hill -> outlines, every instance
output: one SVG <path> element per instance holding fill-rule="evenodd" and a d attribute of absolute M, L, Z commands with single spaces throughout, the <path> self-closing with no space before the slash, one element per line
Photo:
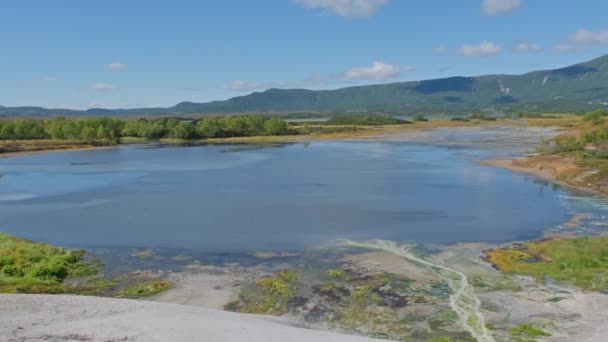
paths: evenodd
<path fill-rule="evenodd" d="M 273 113 L 284 112 L 378 112 L 408 114 L 417 113 L 440 113 L 451 114 L 480 111 L 499 112 L 523 111 L 552 112 L 584 111 L 608 106 L 608 54 L 593 60 L 559 69 L 536 71 L 520 75 L 487 75 L 475 77 L 453 77 L 428 80 L 348 87 L 334 90 L 272 89 L 226 100 L 205 103 L 183 102 L 168 108 L 107 109 L 97 108 L 81 111 L 32 107 L 0 107 L 0 115 L 123 115 L 242 113 L 251 112 Z"/>

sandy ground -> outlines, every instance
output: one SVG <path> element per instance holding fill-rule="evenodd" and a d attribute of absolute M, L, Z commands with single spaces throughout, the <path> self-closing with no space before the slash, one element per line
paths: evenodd
<path fill-rule="evenodd" d="M 191 341 L 220 342 L 226 341 L 271 342 L 329 341 L 340 342 L 379 341 L 367 338 L 306 329 L 290 326 L 288 321 L 272 317 L 239 314 L 197 307 L 152 302 L 79 296 L 53 295 L 0 295 L 0 340 L 8 342 L 50 341 L 54 342 L 65 341 L 143 341 L 147 342 L 162 341 Z"/>
<path fill-rule="evenodd" d="M 175 285 L 171 289 L 149 298 L 153 301 L 197 306 L 215 309 L 223 309 L 224 305 L 236 299 L 241 285 L 245 282 L 254 280 L 258 277 L 269 273 L 264 267 L 239 267 L 193 266 L 184 268 L 181 272 L 170 273 L 165 277 Z"/>
<path fill-rule="evenodd" d="M 404 275 L 409 277 L 416 282 L 417 285 L 423 285 L 440 280 L 437 276 L 430 272 L 419 267 L 405 259 L 395 254 L 383 251 L 358 254 L 346 255 L 341 261 L 354 262 L 359 266 L 372 272 L 376 270 L 382 271 L 399 275 Z"/>

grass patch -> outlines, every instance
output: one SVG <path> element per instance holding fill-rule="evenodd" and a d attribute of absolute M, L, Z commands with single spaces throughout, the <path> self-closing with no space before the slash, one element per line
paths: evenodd
<path fill-rule="evenodd" d="M 120 290 L 116 293 L 116 297 L 123 298 L 140 298 L 150 296 L 164 291 L 170 289 L 173 285 L 172 283 L 166 280 L 158 279 L 152 279 L 124 288 Z"/>
<path fill-rule="evenodd" d="M 388 125 L 403 124 L 407 124 L 412 123 L 408 121 L 387 116 L 377 115 L 359 115 L 353 114 L 351 115 L 338 115 L 331 118 L 330 120 L 320 123 L 322 125 L 348 125 L 365 126 Z"/>
<path fill-rule="evenodd" d="M 487 252 L 487 260 L 503 271 L 508 273 L 530 275 L 541 281 L 546 277 L 559 281 L 567 282 L 582 288 L 590 290 L 608 290 L 608 236 L 599 237 L 586 237 L 564 238 L 528 242 L 518 245 L 511 249 L 497 249 Z"/>
<path fill-rule="evenodd" d="M 345 269 L 341 268 L 337 268 L 335 269 L 331 269 L 326 271 L 326 276 L 330 278 L 334 278 L 344 280 L 347 278 L 347 273 Z"/>
<path fill-rule="evenodd" d="M 157 279 L 132 279 L 127 282 L 122 281 L 118 278 L 114 279 L 105 279 L 98 274 L 103 265 L 98 259 L 87 258 L 85 250 L 72 250 L 27 240 L 0 233 L 0 293 L 41 293 L 54 294 L 65 293 L 119 297 L 138 298 L 155 294 L 165 290 L 171 287 L 171 283 L 165 280 Z"/>
<path fill-rule="evenodd" d="M 536 327 L 530 323 L 524 323 L 517 325 L 513 326 L 510 331 L 511 335 L 516 341 L 529 342 L 536 342 L 535 338 L 543 337 L 547 337 L 551 336 L 551 334 L 541 329 Z"/>
<path fill-rule="evenodd" d="M 297 277 L 296 273 L 291 270 L 282 270 L 274 276 L 263 277 L 256 279 L 255 283 L 250 286 L 248 290 L 241 293 L 238 300 L 229 303 L 224 306 L 225 310 L 239 312 L 278 315 L 287 312 L 287 302 L 296 292 L 298 288 Z"/>
<path fill-rule="evenodd" d="M 43 243 L 37 243 L 27 240 L 14 237 L 0 232 L 0 292 L 5 293 L 61 293 L 67 290 L 63 283 L 66 278 L 88 276 L 98 273 L 99 264 L 92 262 L 84 262 L 83 258 L 85 254 L 85 250 L 70 250 Z"/>

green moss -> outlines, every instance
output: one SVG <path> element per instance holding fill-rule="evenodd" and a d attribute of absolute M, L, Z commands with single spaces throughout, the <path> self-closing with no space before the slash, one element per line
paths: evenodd
<path fill-rule="evenodd" d="M 295 286 L 293 283 L 298 280 L 294 271 L 288 270 L 283 270 L 278 273 L 276 277 L 264 277 L 256 279 L 256 284 L 266 292 L 271 295 L 275 296 L 284 297 L 290 296 L 295 290 Z"/>
<path fill-rule="evenodd" d="M 154 279 L 135 284 L 135 285 L 121 289 L 116 294 L 117 297 L 134 298 L 140 298 L 150 296 L 164 291 L 172 287 L 172 283 L 166 280 L 158 279 Z"/>
<path fill-rule="evenodd" d="M 352 299 L 357 300 L 361 300 L 367 297 L 371 292 L 374 288 L 374 285 L 370 284 L 369 284 L 358 287 L 355 292 L 351 295 Z"/>
<path fill-rule="evenodd" d="M 298 286 L 296 273 L 291 270 L 282 270 L 275 275 L 256 279 L 255 283 L 245 288 L 240 295 L 238 300 L 230 303 L 225 306 L 226 310 L 249 313 L 280 315 L 287 311 L 287 300 L 296 293 Z"/>
<path fill-rule="evenodd" d="M 520 324 L 512 327 L 510 331 L 512 336 L 516 338 L 522 339 L 525 341 L 531 341 L 525 339 L 531 339 L 532 342 L 534 338 L 541 337 L 547 337 L 551 336 L 551 334 L 536 327 L 530 323 L 523 323 L 525 324 Z"/>
<path fill-rule="evenodd" d="M 505 272 L 517 274 L 523 274 L 533 276 L 542 281 L 546 276 L 559 281 L 569 282 L 577 286 L 591 290 L 603 290 L 608 289 L 608 237 L 581 237 L 535 241 L 527 243 L 514 249 L 499 249 L 488 252 L 488 260 Z"/>
<path fill-rule="evenodd" d="M 292 283 L 296 281 L 297 280 L 297 276 L 294 271 L 290 270 L 283 270 L 278 273 L 278 277 L 284 281 L 288 283 Z"/>
<path fill-rule="evenodd" d="M 326 276 L 330 278 L 345 279 L 347 275 L 347 271 L 341 268 L 337 268 L 335 269 L 331 269 L 326 271 Z"/>

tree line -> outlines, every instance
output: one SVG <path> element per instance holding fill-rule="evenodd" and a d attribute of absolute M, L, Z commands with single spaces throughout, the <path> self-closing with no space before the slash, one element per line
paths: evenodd
<path fill-rule="evenodd" d="M 148 139 L 173 138 L 182 139 L 195 139 L 273 135 L 283 135 L 292 133 L 287 123 L 279 118 L 260 115 L 246 115 L 242 116 L 208 117 L 196 120 L 180 120 L 176 118 L 164 118 L 152 120 L 143 119 L 133 120 L 128 120 L 104 117 L 99 117 L 80 119 L 57 118 L 48 120 L 34 119 L 12 119 L 0 120 L 0 140 L 50 139 L 57 140 L 75 140 L 106 144 L 120 142 L 121 137 L 136 137 Z"/>

